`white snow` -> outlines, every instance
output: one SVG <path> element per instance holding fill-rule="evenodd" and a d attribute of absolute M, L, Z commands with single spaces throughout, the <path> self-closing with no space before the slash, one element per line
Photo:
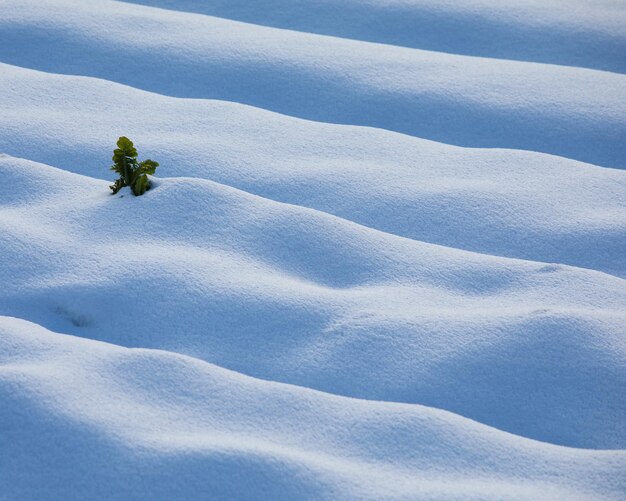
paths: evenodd
<path fill-rule="evenodd" d="M 51 72 L 93 76 L 176 97 L 207 98 L 235 101 L 294 116 L 328 122 L 372 126 L 463 146 L 515 148 L 557 154 L 605 166 L 626 167 L 626 103 L 624 97 L 626 74 L 575 67 L 456 55 L 271 28 L 207 16 L 103 0 L 0 0 L 4 18 L 0 22 L 0 62 Z"/>
<path fill-rule="evenodd" d="M 380 499 L 620 499 L 626 491 L 626 171 L 626 10 L 622 2 L 436 2 L 428 0 L 181 1 L 0 0 L 0 499 Z M 136 198 L 126 189 L 111 196 L 110 153 L 119 135 L 131 137 L 141 156 L 161 163 L 150 191 Z"/>

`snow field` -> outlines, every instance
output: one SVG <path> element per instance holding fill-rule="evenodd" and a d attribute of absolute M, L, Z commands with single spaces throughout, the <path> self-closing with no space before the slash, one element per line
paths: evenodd
<path fill-rule="evenodd" d="M 600 448 L 622 447 L 626 440 L 621 418 L 624 413 L 622 359 L 626 346 L 620 334 L 626 319 L 624 280 L 586 269 L 498 258 L 431 245 L 376 231 L 322 212 L 268 200 L 209 181 L 189 178 L 163 179 L 145 196 L 134 200 L 128 190 L 112 199 L 104 182 L 6 156 L 0 165 L 5 180 L 1 198 L 10 202 L 0 211 L 7 261 L 2 275 L 14 286 L 0 293 L 5 314 L 28 318 L 56 330 L 124 345 L 165 349 L 194 356 L 243 373 L 356 397 L 422 403 L 446 409 L 524 436 L 572 446 Z M 25 202 L 35 192 L 45 193 L 24 205 L 11 203 L 11 197 Z"/>
<path fill-rule="evenodd" d="M 174 99 L 91 78 L 53 75 L 4 65 L 0 76 L 0 90 L 6 99 L 0 118 L 0 148 L 9 154 L 55 165 L 70 171 L 102 179 L 108 174 L 102 163 L 109 160 L 113 131 L 120 127 L 119 103 L 132 103 L 132 113 L 150 120 L 123 120 L 123 129 L 148 155 L 157 151 L 170 176 L 189 176 L 211 179 L 267 198 L 313 208 L 377 229 L 422 241 L 497 255 L 586 267 L 625 277 L 626 265 L 623 243 L 626 237 L 626 177 L 623 172 L 546 155 L 515 150 L 460 148 L 372 128 L 343 126 L 300 120 L 234 103 L 210 100 Z"/>
<path fill-rule="evenodd" d="M 276 29 L 200 15 L 152 8 L 107 0 L 5 1 L 4 15 L 0 20 L 0 61 L 49 72 L 99 77 L 170 96 L 219 99 L 252 105 L 293 116 L 327 122 L 377 127 L 462 146 L 515 148 L 555 154 L 604 166 L 625 167 L 626 104 L 623 98 L 626 78 L 623 74 L 580 68 L 455 55 Z"/>
<path fill-rule="evenodd" d="M 549 1 L 313 0 L 205 1 L 175 0 L 0 0 L 0 500 L 72 499 L 622 499 L 626 490 L 626 171 L 626 28 L 624 2 Z M 123 133 L 134 141 L 141 157 L 160 162 L 152 189 L 138 199 L 126 189 L 111 197 L 109 162 L 114 141 Z"/>
<path fill-rule="evenodd" d="M 199 492 L 222 498 L 230 497 L 291 499 L 302 496 L 371 497 L 405 497 L 501 499 L 504 493 L 513 500 L 542 496 L 592 499 L 599 494 L 588 487 L 600 476 L 604 482 L 602 495 L 616 497 L 624 486 L 619 477 L 625 460 L 622 452 L 568 449 L 519 438 L 442 411 L 420 406 L 347 399 L 292 386 L 249 378 L 181 355 L 144 349 L 132 350 L 51 332 L 28 322 L 3 316 L 0 320 L 2 356 L 0 395 L 9 405 L 0 410 L 3 428 L 11 433 L 12 441 L 5 441 L 0 463 L 16 499 L 60 499 L 89 497 L 94 491 L 107 492 L 114 483 L 113 499 L 142 499 L 146 492 L 157 492 L 162 496 L 196 497 Z"/>

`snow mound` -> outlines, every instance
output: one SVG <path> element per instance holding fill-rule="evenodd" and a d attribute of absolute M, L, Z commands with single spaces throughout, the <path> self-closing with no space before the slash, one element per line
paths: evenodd
<path fill-rule="evenodd" d="M 496 3 L 482 0 L 465 0 L 461 2 L 434 0 L 344 0 L 340 2 L 329 0 L 255 0 L 256 9 L 251 9 L 247 0 L 132 0 L 134 3 L 222 17 L 246 22 L 346 38 L 459 54 L 585 67 L 626 73 L 626 62 L 623 52 L 626 42 L 626 5 L 620 0 L 602 1 L 602 8 L 582 0 L 553 0 L 546 2 L 531 0 L 500 0 Z"/>
<path fill-rule="evenodd" d="M 6 63 L 52 72 L 99 77 L 170 96 L 219 99 L 243 103 L 294 116 L 327 122 L 372 126 L 462 146 L 514 148 L 556 154 L 604 166 L 626 168 L 626 120 L 626 75 L 589 69 L 454 55 L 277 29 L 184 12 L 169 11 L 107 0 L 6 0 L 0 23 L 0 59 Z M 122 113 L 129 104 L 119 103 Z"/>
<path fill-rule="evenodd" d="M 626 489 L 626 73 L 626 8 L 623 1 L 450 0 L 205 0 L 0 0 L 0 500 L 38 499 L 623 499 Z M 121 134 L 133 139 L 141 156 L 161 163 L 147 194 L 135 198 L 127 188 L 111 196 L 110 151 Z"/>
<path fill-rule="evenodd" d="M 6 259 L 0 277 L 13 286 L 0 292 L 0 313 L 31 319 L 49 328 L 127 346 L 159 348 L 187 354 L 254 376 L 362 398 L 420 403 L 446 409 L 523 436 L 560 444 L 597 448 L 623 447 L 626 443 L 623 421 L 626 405 L 621 395 L 626 379 L 623 362 L 626 346 L 622 333 L 626 318 L 626 292 L 623 279 L 584 269 L 492 257 L 431 245 L 387 234 L 314 210 L 276 202 L 205 180 L 186 178 L 159 179 L 155 188 L 139 199 L 126 192 L 111 198 L 106 183 L 24 160 L 0 158 L 0 172 L 6 181 L 0 189 L 0 243 Z"/>
<path fill-rule="evenodd" d="M 254 498 L 289 499 L 319 497 L 331 499 L 424 497 L 435 498 L 525 499 L 541 497 L 577 499 L 616 498 L 625 487 L 621 473 L 626 466 L 625 452 L 575 450 L 525 440 L 445 412 L 420 406 L 349 399 L 292 386 L 255 379 L 177 354 L 143 349 L 134 350 L 50 332 L 34 324 L 9 317 L 0 317 L 0 424 L 1 429 L 0 484 L 6 492 L 8 478 L 13 499 L 145 499 L 147 493 L 159 493 L 151 499 L 194 498 L 201 492 L 214 498 Z"/>
<path fill-rule="evenodd" d="M 121 130 L 135 141 L 142 155 L 157 155 L 164 176 L 190 176 L 211 179 L 270 199 L 314 208 L 380 230 L 423 241 L 496 255 L 579 266 L 626 277 L 626 196 L 626 173 L 547 155 L 514 150 L 493 150 L 460 148 L 371 128 L 342 126 L 296 119 L 246 106 L 219 101 L 169 98 L 96 79 L 54 75 L 3 65 L 0 74 L 0 92 L 8 101 L 0 118 L 0 150 L 13 155 L 52 164 L 74 172 L 100 178 L 111 175 L 106 168 L 116 136 L 111 132 Z M 119 103 L 132 103 L 133 113 L 148 120 L 131 120 L 120 126 Z"/>

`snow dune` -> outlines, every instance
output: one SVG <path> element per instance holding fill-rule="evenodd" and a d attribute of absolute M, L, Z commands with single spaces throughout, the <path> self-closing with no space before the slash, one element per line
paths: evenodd
<path fill-rule="evenodd" d="M 132 350 L 54 333 L 22 320 L 0 316 L 0 395 L 5 404 L 0 410 L 2 483 L 11 478 L 12 499 L 90 499 L 94 491 L 107 492 L 114 483 L 109 499 L 145 499 L 146 492 L 159 492 L 163 499 L 196 497 L 199 493 L 225 499 L 231 497 L 285 499 L 321 496 L 339 498 L 404 497 L 500 499 L 554 498 L 587 499 L 618 497 L 625 485 L 621 476 L 626 463 L 624 452 L 574 450 L 522 439 L 436 409 L 419 406 L 348 399 L 291 386 L 254 379 L 176 354 L 149 350 Z"/>
<path fill-rule="evenodd" d="M 339 2 L 328 0 L 255 0 L 255 10 L 244 0 L 130 0 L 135 3 L 170 9 L 180 10 L 287 29 L 429 50 L 468 55 L 575 66 L 626 73 L 626 59 L 623 48 L 626 44 L 626 4 L 619 0 L 606 0 L 601 3 L 579 0 L 552 0 L 548 2 L 535 0 L 500 0 L 494 3 L 482 0 L 447 1 L 437 0 L 346 0 Z"/>
<path fill-rule="evenodd" d="M 145 152 L 157 152 L 169 176 L 190 176 L 211 179 L 271 199 L 314 208 L 377 229 L 413 239 L 495 255 L 567 264 L 604 271 L 622 277 L 626 277 L 626 173 L 555 157 L 514 150 L 492 150 L 459 148 L 371 128 L 342 126 L 301 120 L 233 103 L 206 100 L 174 99 L 91 78 L 53 75 L 0 64 L 0 92 L 7 98 L 0 115 L 0 148 L 7 153 L 55 165 L 74 172 L 100 178 L 109 175 L 103 164 L 108 161 L 115 130 L 120 128 L 119 103 L 133 103 L 133 113 L 149 120 L 131 120 L 122 128 Z"/>
<path fill-rule="evenodd" d="M 556 154 L 604 166 L 626 168 L 626 102 L 624 98 L 626 75 L 580 68 L 461 56 L 270 28 L 200 15 L 145 7 L 105 0 L 4 1 L 0 23 L 0 59 L 6 63 L 52 72 L 99 77 L 170 96 L 219 99 L 243 103 L 294 116 L 327 122 L 372 126 L 462 146 L 513 148 Z"/>
<path fill-rule="evenodd" d="M 626 490 L 626 111 L 625 10 L 622 2 L 553 1 L 307 0 L 222 1 L 0 0 L 0 499 L 561 499 L 622 499 Z M 111 197 L 110 155 L 116 138 L 123 134 L 134 140 L 141 156 L 161 162 L 151 190 L 137 198 L 126 189 Z"/>
<path fill-rule="evenodd" d="M 5 156 L 0 162 L 3 180 L 0 217 L 7 266 L 0 273 L 12 287 L 0 293 L 1 314 L 30 319 L 55 330 L 129 346 L 158 348 L 188 354 L 253 376 L 307 386 L 334 393 L 371 399 L 422 403 L 443 408 L 517 434 L 564 445 L 598 448 L 620 448 L 626 445 L 623 421 L 626 405 L 621 396 L 626 383 L 622 363 L 626 345 L 621 333 L 626 322 L 626 292 L 623 279 L 588 270 L 496 258 L 425 244 L 372 230 L 321 212 L 267 200 L 212 182 L 188 178 L 163 180 L 143 198 L 129 200 L 129 193 L 112 199 L 105 189 L 107 183 Z"/>

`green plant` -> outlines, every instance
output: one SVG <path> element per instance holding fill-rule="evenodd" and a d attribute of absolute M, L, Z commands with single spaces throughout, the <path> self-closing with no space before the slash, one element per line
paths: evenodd
<path fill-rule="evenodd" d="M 129 185 L 134 195 L 139 196 L 144 194 L 150 187 L 150 181 L 146 175 L 154 175 L 158 163 L 149 159 L 139 162 L 137 159 L 137 151 L 134 146 L 132 141 L 123 135 L 117 142 L 117 147 L 114 151 L 112 159 L 114 163 L 111 169 L 119 174 L 120 178 L 115 181 L 110 187 L 114 195 L 122 188 Z"/>

